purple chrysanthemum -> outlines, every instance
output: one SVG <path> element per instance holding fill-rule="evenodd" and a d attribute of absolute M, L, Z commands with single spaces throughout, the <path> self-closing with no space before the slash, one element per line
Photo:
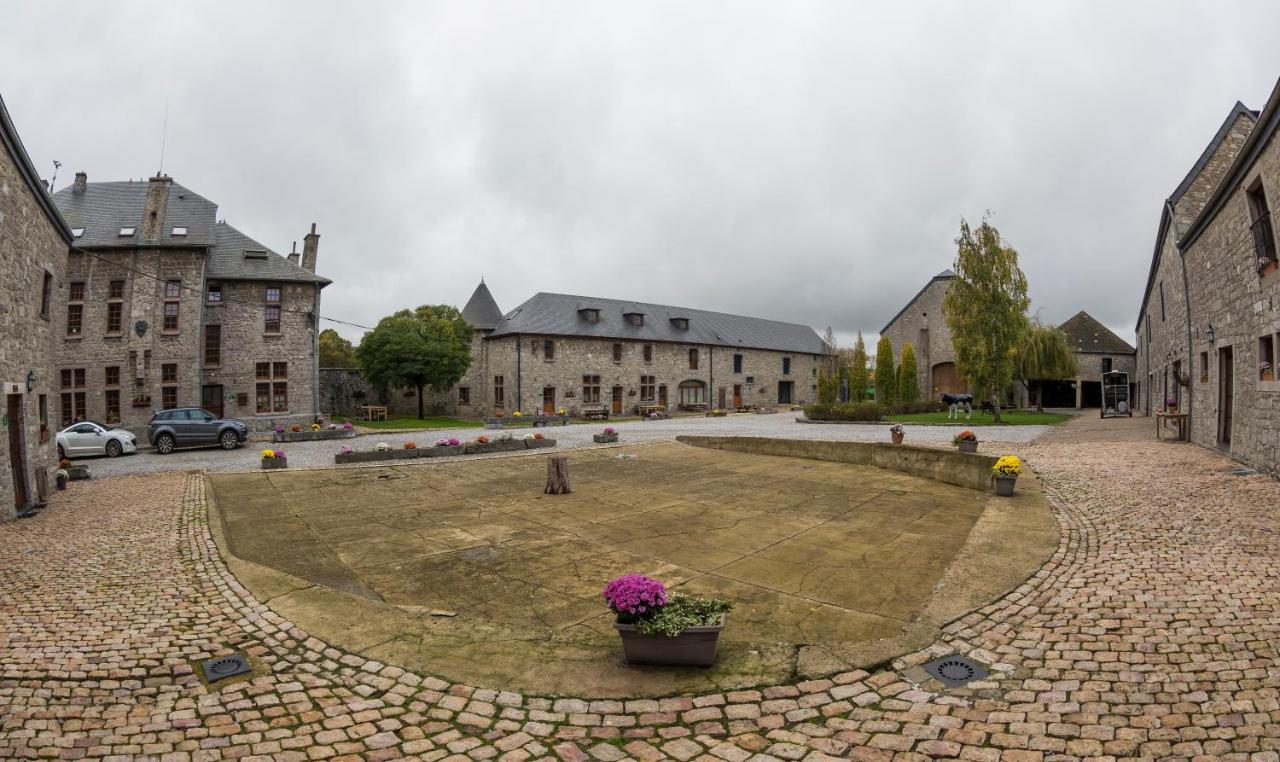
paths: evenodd
<path fill-rule="evenodd" d="M 661 581 L 636 573 L 628 573 L 610 581 L 603 590 L 603 597 L 611 609 L 617 614 L 635 616 L 663 606 L 667 603 L 665 587 Z"/>

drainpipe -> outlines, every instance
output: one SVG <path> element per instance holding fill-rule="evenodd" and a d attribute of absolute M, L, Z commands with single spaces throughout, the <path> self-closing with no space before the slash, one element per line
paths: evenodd
<path fill-rule="evenodd" d="M 1170 233 L 1173 237 L 1174 246 L 1179 256 L 1182 274 L 1184 290 L 1184 301 L 1186 318 L 1187 360 L 1185 371 L 1189 378 L 1193 370 L 1192 365 L 1193 350 L 1192 339 L 1191 303 L 1189 291 L 1189 279 L 1184 254 L 1177 236 L 1177 228 L 1173 205 L 1170 200 L 1166 199 L 1166 208 L 1170 216 Z M 1194 401 L 1194 392 L 1188 384 L 1186 431 L 1187 442 L 1192 442 L 1192 428 Z M 1180 380 L 1175 377 L 1175 383 L 1180 385 Z"/>
<path fill-rule="evenodd" d="M 709 368 L 708 405 L 709 408 L 715 407 L 711 403 L 713 399 L 718 401 L 718 397 L 714 398 L 711 396 L 715 394 L 714 373 L 714 346 L 709 346 L 709 350 L 708 354 L 709 358 L 708 362 Z"/>
<path fill-rule="evenodd" d="M 517 363 L 516 388 L 516 400 L 517 404 L 515 410 L 523 410 L 521 385 L 522 379 L 522 336 L 517 334 L 516 339 Z"/>

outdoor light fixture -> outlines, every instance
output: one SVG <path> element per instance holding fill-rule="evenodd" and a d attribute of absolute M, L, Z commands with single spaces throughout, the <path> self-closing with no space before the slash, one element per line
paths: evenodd
<path fill-rule="evenodd" d="M 1208 339 L 1211 344 L 1215 341 L 1215 332 L 1212 324 L 1208 324 L 1206 333 Z"/>
<path fill-rule="evenodd" d="M 26 390 L 29 394 L 34 389 L 36 377 L 34 370 L 32 370 L 27 374 L 26 381 Z"/>

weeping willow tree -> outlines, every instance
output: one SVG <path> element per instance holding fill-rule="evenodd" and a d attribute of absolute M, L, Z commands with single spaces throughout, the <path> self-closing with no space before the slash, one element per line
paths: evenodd
<path fill-rule="evenodd" d="M 1026 279 L 1019 267 L 1017 251 L 1002 240 L 998 230 L 985 218 L 975 231 L 962 219 L 954 267 L 955 275 L 944 300 L 944 311 L 955 351 L 958 374 L 971 384 L 978 398 L 994 402 L 994 422 L 1001 422 L 999 395 L 1013 382 L 1017 345 L 1025 333 L 1027 324 L 1026 311 L 1029 304 Z"/>
<path fill-rule="evenodd" d="M 1057 328 L 1033 322 L 1028 328 L 1016 350 L 1015 375 L 1034 395 L 1036 411 L 1043 412 L 1043 386 L 1046 381 L 1073 378 L 1077 372 L 1077 362 L 1065 334 Z"/>

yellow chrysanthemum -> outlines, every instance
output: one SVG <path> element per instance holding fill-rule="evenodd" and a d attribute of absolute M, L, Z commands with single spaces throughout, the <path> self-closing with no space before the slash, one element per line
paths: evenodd
<path fill-rule="evenodd" d="M 1021 461 L 1016 455 L 1006 455 L 999 458 L 994 465 L 992 469 L 992 473 L 997 476 L 1017 477 L 1021 473 Z"/>
<path fill-rule="evenodd" d="M 274 450 L 270 449 L 265 449 L 261 451 L 261 458 L 274 458 Z"/>

